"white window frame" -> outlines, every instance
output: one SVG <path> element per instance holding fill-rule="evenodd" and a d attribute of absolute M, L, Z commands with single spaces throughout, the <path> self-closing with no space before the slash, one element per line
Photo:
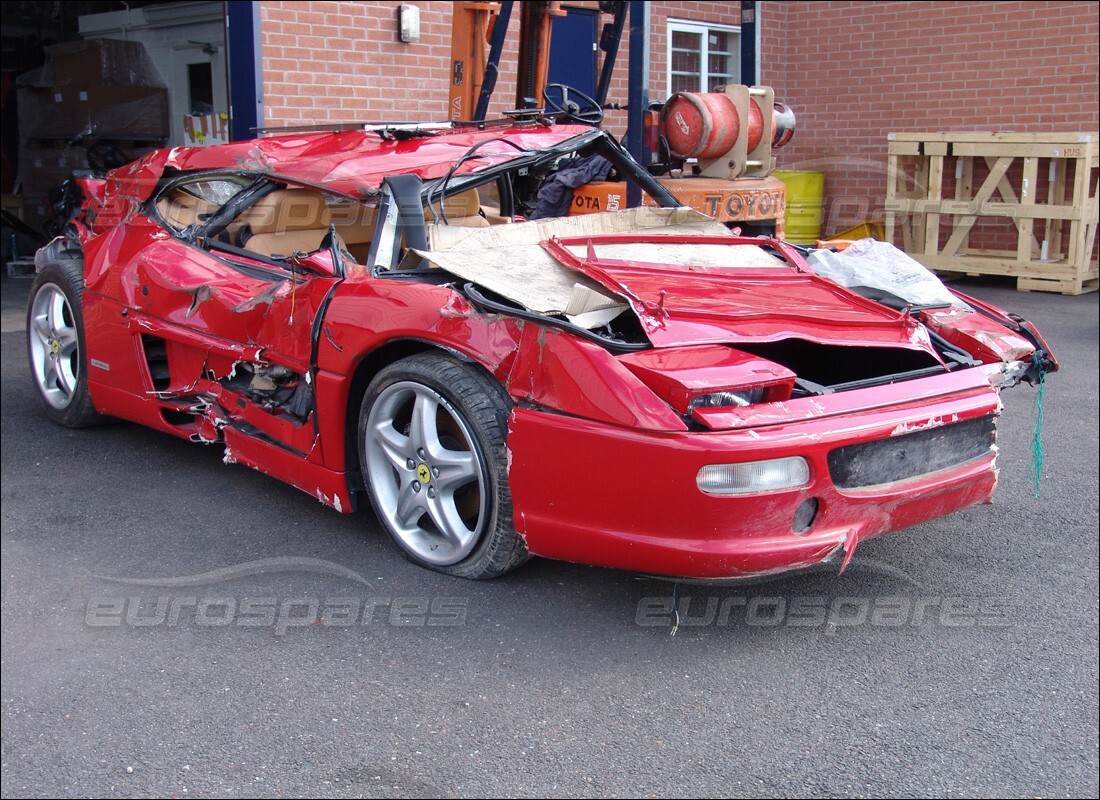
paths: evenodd
<path fill-rule="evenodd" d="M 709 77 L 709 32 L 716 31 L 726 33 L 736 33 L 738 37 L 738 52 L 734 54 L 736 72 L 733 83 L 740 82 L 740 72 L 741 26 L 733 26 L 674 19 L 669 19 L 667 23 L 666 82 L 666 98 L 673 94 L 673 32 L 680 32 L 700 35 L 701 46 L 701 85 L 694 91 L 703 92 L 708 91 Z"/>

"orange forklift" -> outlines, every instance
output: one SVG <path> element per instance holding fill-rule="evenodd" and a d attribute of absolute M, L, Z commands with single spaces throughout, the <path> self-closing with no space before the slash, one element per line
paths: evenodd
<path fill-rule="evenodd" d="M 731 85 L 711 93 L 676 93 L 664 103 L 650 103 L 645 85 L 648 77 L 648 9 L 645 2 L 600 2 L 600 11 L 607 16 L 598 44 L 603 57 L 595 98 L 563 84 L 547 84 L 553 20 L 568 13 L 559 2 L 519 2 L 520 37 L 515 114 L 543 113 L 586 124 L 600 125 L 606 108 L 628 110 L 627 149 L 684 203 L 747 234 L 784 235 L 785 184 L 770 175 L 776 166 L 772 151 L 790 141 L 796 124 L 792 110 L 775 100 L 771 87 Z M 454 9 L 449 116 L 453 121 L 484 121 L 496 83 L 510 19 L 517 4 L 509 0 L 498 2 L 457 2 Z M 591 181 L 574 188 L 569 215 L 618 210 L 637 204 L 645 199 L 629 197 L 625 181 Z M 606 100 L 628 11 L 630 16 L 630 96 L 626 106 Z"/>

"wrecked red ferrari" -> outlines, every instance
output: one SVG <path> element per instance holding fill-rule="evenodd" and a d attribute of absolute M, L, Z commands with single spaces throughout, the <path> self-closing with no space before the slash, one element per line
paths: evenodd
<path fill-rule="evenodd" d="M 806 253 L 774 239 L 741 236 L 680 204 L 602 130 L 534 122 L 297 134 L 204 148 L 162 150 L 83 186 L 88 202 L 63 235 L 41 250 L 28 312 L 30 366 L 48 416 L 62 425 L 79 428 L 113 416 L 224 449 L 224 462 L 245 464 L 300 488 L 340 512 L 351 513 L 369 500 L 385 528 L 414 563 L 456 576 L 491 579 L 535 555 L 669 576 L 734 579 L 846 560 L 860 541 L 991 500 L 996 485 L 995 438 L 999 389 L 1058 367 L 1030 323 L 949 290 L 899 252 Z M 647 194 L 647 206 L 590 215 L 536 218 L 540 195 L 566 167 L 600 157 L 616 180 L 633 181 Z"/>

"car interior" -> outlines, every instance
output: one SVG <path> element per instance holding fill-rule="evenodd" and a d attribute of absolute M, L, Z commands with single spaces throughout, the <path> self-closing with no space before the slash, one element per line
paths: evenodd
<path fill-rule="evenodd" d="M 269 259 L 288 258 L 297 252 L 310 253 L 325 247 L 330 228 L 334 226 L 340 246 L 358 263 L 365 264 L 375 233 L 378 209 L 364 204 L 328 198 L 318 190 L 299 187 L 286 187 L 269 192 L 248 207 L 215 235 L 219 241 Z M 424 209 L 425 224 L 477 228 L 513 222 L 512 217 L 502 214 L 495 186 L 486 189 L 470 188 L 430 202 Z M 174 186 L 155 202 L 157 213 L 168 226 L 179 232 L 196 229 L 224 205 L 198 195 L 199 183 Z M 488 195 L 483 202 L 482 191 Z"/>

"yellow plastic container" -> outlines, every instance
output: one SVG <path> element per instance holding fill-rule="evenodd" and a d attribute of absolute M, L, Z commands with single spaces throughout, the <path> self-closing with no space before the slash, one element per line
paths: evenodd
<path fill-rule="evenodd" d="M 816 171 L 776 171 L 771 174 L 786 185 L 786 208 L 785 219 L 786 241 L 798 244 L 812 244 L 821 238 L 821 233 L 823 214 L 824 172 Z"/>
<path fill-rule="evenodd" d="M 881 241 L 885 239 L 884 227 L 881 223 L 865 222 L 845 230 L 834 234 L 829 239 L 857 240 L 864 238 L 872 238 Z"/>

